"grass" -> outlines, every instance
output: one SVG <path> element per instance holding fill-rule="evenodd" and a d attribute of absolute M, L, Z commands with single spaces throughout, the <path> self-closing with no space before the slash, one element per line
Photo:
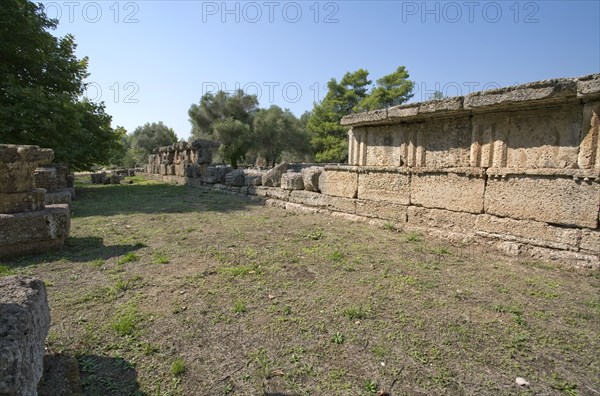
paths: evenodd
<path fill-rule="evenodd" d="M 573 269 L 558 263 L 507 258 L 475 246 L 463 247 L 415 233 L 390 232 L 391 227 L 370 226 L 321 215 L 291 213 L 277 208 L 264 207 L 235 196 L 207 193 L 201 189 L 148 182 L 136 177 L 134 185 L 94 185 L 78 183 L 78 200 L 73 202 L 71 232 L 64 249 L 5 261 L 0 265 L 0 277 L 13 273 L 37 276 L 46 282 L 52 322 L 46 345 L 49 351 L 78 359 L 85 394 L 164 395 L 222 394 L 363 395 L 385 391 L 391 394 L 463 394 L 469 395 L 550 394 L 595 394 L 600 391 L 598 330 L 600 276 L 594 271 Z M 514 383 L 517 376 L 526 378 L 531 385 L 523 389 Z"/>

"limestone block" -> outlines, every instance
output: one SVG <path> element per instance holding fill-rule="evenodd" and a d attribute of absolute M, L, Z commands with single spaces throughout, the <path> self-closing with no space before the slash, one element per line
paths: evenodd
<path fill-rule="evenodd" d="M 585 101 L 592 100 L 596 100 L 600 99 L 600 74 L 594 74 L 592 75 L 586 76 L 578 78 L 577 87 L 577 97 L 581 98 Z"/>
<path fill-rule="evenodd" d="M 167 173 L 169 175 L 176 175 L 175 165 L 173 164 L 169 165 L 167 165 L 168 170 Z"/>
<path fill-rule="evenodd" d="M 485 109 L 490 107 L 501 108 L 513 108 L 519 105 L 531 105 L 531 102 L 536 102 L 551 103 L 563 100 L 570 97 L 572 98 L 576 97 L 577 91 L 577 81 L 573 79 L 556 79 L 534 82 L 516 86 L 477 92 L 467 95 L 464 99 L 464 109 Z"/>
<path fill-rule="evenodd" d="M 245 178 L 245 185 L 250 186 L 260 186 L 262 183 L 262 176 L 254 175 L 246 175 Z"/>
<path fill-rule="evenodd" d="M 484 178 L 453 173 L 423 173 L 419 174 L 413 174 L 411 178 L 411 204 L 432 208 L 436 208 L 475 213 L 481 213 L 483 209 L 485 182 Z"/>
<path fill-rule="evenodd" d="M 503 139 L 506 143 L 506 167 L 526 169 L 535 168 L 576 168 L 582 123 L 581 105 L 566 105 L 547 109 L 519 111 L 511 112 L 508 117 L 508 123 L 509 127 L 507 136 L 496 136 L 495 139 Z"/>
<path fill-rule="evenodd" d="M 42 188 L 49 192 L 54 192 L 59 188 L 58 185 L 57 173 L 55 168 L 47 167 L 41 167 L 35 169 L 34 174 L 35 186 L 38 188 Z"/>
<path fill-rule="evenodd" d="M 362 216 L 373 217 L 396 222 L 406 222 L 407 212 L 408 206 L 395 203 L 376 201 L 358 199 L 356 202 L 356 214 Z"/>
<path fill-rule="evenodd" d="M 185 169 L 185 165 L 184 163 L 180 163 L 175 165 L 174 164 L 175 170 L 175 175 L 182 177 L 186 175 Z"/>
<path fill-rule="evenodd" d="M 423 166 L 441 168 L 462 167 L 469 166 L 470 150 L 472 134 L 471 118 L 468 116 L 457 116 L 452 118 L 436 119 L 431 119 L 426 121 L 413 144 L 415 147 L 415 166 Z M 443 102 L 438 103 L 440 106 Z"/>
<path fill-rule="evenodd" d="M 297 190 L 293 192 L 292 190 L 289 198 L 290 202 L 323 208 L 327 207 L 326 196 L 322 194 L 315 192 Z"/>
<path fill-rule="evenodd" d="M 371 166 L 379 166 L 396 167 L 407 163 L 407 159 L 408 141 L 417 134 L 417 130 L 421 131 L 421 124 L 404 124 L 406 125 L 376 126 L 363 128 L 363 132 L 356 135 L 361 136 L 362 143 L 359 147 L 358 158 L 364 153 L 364 163 L 359 161 L 360 164 Z"/>
<path fill-rule="evenodd" d="M 387 118 L 387 109 L 380 109 L 382 110 L 377 110 L 348 115 L 343 117 L 341 121 L 341 125 L 358 125 L 364 123 L 371 123 L 381 121 L 385 121 Z"/>
<path fill-rule="evenodd" d="M 273 187 L 275 188 L 269 188 L 267 191 L 266 196 L 282 200 L 286 200 L 289 198 L 290 192 L 289 190 L 285 190 L 280 188 Z"/>
<path fill-rule="evenodd" d="M 358 189 L 358 174 L 355 168 L 346 169 L 340 168 L 336 170 L 326 168 L 319 178 L 319 189 L 323 194 L 340 197 L 351 198 L 356 198 Z"/>
<path fill-rule="evenodd" d="M 407 222 L 411 225 L 431 229 L 439 229 L 462 233 L 472 233 L 476 221 L 477 215 L 463 212 L 459 212 L 437 209 L 432 209 L 414 206 L 409 206 L 407 212 Z"/>
<path fill-rule="evenodd" d="M 579 168 L 586 169 L 591 169 L 595 168 L 600 170 L 600 101 L 584 104 L 583 110 L 582 133 L 581 142 L 579 146 L 579 152 L 577 161 Z"/>
<path fill-rule="evenodd" d="M 303 168 L 301 171 L 302 176 L 305 190 L 310 191 L 319 192 L 319 178 L 324 169 L 323 167 L 312 166 L 307 168 Z"/>
<path fill-rule="evenodd" d="M 0 395 L 37 395 L 37 386 L 43 374 L 43 367 L 44 347 L 51 321 L 45 286 L 42 281 L 31 277 L 18 275 L 0 278 L 0 333 Z"/>
<path fill-rule="evenodd" d="M 505 217 L 498 217 L 486 214 L 482 214 L 477 216 L 474 229 L 478 234 L 489 237 L 494 237 L 510 241 L 516 241 L 539 246 L 567 250 L 573 250 L 578 247 L 580 234 L 580 230 L 571 228 L 565 228 L 552 226 L 542 222 L 527 220 L 517 220 Z"/>
<path fill-rule="evenodd" d="M 46 193 L 45 200 L 45 204 L 48 205 L 61 204 L 65 204 L 70 205 L 72 200 L 71 192 L 67 189 L 63 189 L 55 192 L 50 193 Z"/>
<path fill-rule="evenodd" d="M 286 172 L 288 167 L 288 163 L 283 163 L 278 165 L 271 169 L 266 173 L 262 177 L 262 185 L 269 187 L 279 187 L 281 184 L 281 178 L 282 174 Z"/>
<path fill-rule="evenodd" d="M 289 200 L 290 202 L 338 211 L 350 213 L 355 213 L 356 209 L 356 200 L 352 199 L 331 196 L 303 190 L 296 190 L 290 192 Z"/>
<path fill-rule="evenodd" d="M 44 198 L 47 192 L 43 189 L 34 189 L 27 192 L 13 193 L 4 193 L 0 192 L 0 213 L 12 213 L 41 210 L 44 209 Z"/>
<path fill-rule="evenodd" d="M 267 193 L 270 188 L 268 187 L 260 186 L 256 186 L 255 188 L 255 192 L 257 196 L 267 197 Z"/>
<path fill-rule="evenodd" d="M 70 213 L 68 205 L 47 205 L 44 210 L 6 214 L 0 214 L 0 256 L 10 256 L 42 251 L 51 248 L 62 246 L 65 238 L 69 235 L 70 227 Z"/>
<path fill-rule="evenodd" d="M 301 172 L 288 172 L 281 175 L 281 188 L 288 190 L 304 190 L 304 184 Z"/>
<path fill-rule="evenodd" d="M 406 205 L 410 204 L 410 175 L 407 173 L 402 173 L 395 171 L 382 171 L 371 169 L 359 173 L 358 180 L 358 198 L 362 200 L 383 201 Z"/>
<path fill-rule="evenodd" d="M 598 255 L 600 256 L 600 230 L 596 230 L 582 229 L 581 232 L 581 239 L 580 246 L 581 250 L 587 252 Z"/>
<path fill-rule="evenodd" d="M 34 188 L 34 169 L 42 163 L 48 163 L 52 161 L 54 154 L 52 150 L 48 149 L 42 149 L 37 146 L 13 145 L 0 144 L 0 192 L 5 193 L 26 192 Z"/>
<path fill-rule="evenodd" d="M 233 170 L 225 175 L 225 184 L 231 186 L 240 187 L 245 185 L 245 178 L 246 178 L 245 174 L 243 170 Z"/>
<path fill-rule="evenodd" d="M 307 213 L 314 214 L 318 213 L 319 209 L 305 206 L 300 204 L 288 202 L 286 202 L 285 205 L 285 209 L 296 213 Z"/>
<path fill-rule="evenodd" d="M 504 178 L 488 178 L 485 194 L 485 213 L 519 219 L 534 220 L 551 223 L 592 228 L 596 228 L 598 221 L 598 208 L 600 201 L 600 183 L 589 181 L 576 181 L 571 178 L 519 175 L 511 175 Z"/>

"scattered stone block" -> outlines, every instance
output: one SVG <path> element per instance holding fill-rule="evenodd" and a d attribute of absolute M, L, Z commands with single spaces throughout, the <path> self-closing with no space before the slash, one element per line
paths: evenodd
<path fill-rule="evenodd" d="M 278 165 L 271 169 L 266 173 L 262 177 L 262 185 L 268 187 L 279 187 L 281 184 L 281 176 L 286 172 L 288 167 L 288 163 L 284 162 L 284 163 Z"/>
<path fill-rule="evenodd" d="M 322 173 L 324 169 L 323 167 L 312 166 L 310 167 L 301 169 L 301 173 L 305 190 L 310 191 L 319 192 L 319 178 Z"/>
<path fill-rule="evenodd" d="M 297 172 L 288 172 L 281 175 L 281 188 L 288 190 L 304 190 L 304 184 L 302 174 Z"/>
<path fill-rule="evenodd" d="M 63 246 L 65 238 L 69 235 L 70 227 L 70 213 L 68 205 L 47 205 L 45 209 L 41 210 L 8 214 L 0 214 L 0 257 L 14 256 L 38 252 Z"/>
<path fill-rule="evenodd" d="M 24 276 L 19 275 L 0 278 L 0 332 L 0 395 L 36 395 L 38 383 L 43 373 L 43 367 L 44 347 L 50 324 L 50 315 L 44 283 L 40 280 Z"/>

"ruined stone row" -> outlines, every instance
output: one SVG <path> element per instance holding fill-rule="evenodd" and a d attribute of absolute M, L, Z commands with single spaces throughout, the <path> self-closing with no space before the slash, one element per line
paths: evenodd
<path fill-rule="evenodd" d="M 59 194 L 48 200 L 47 197 L 60 192 L 63 185 L 67 191 L 69 204 L 70 203 L 72 186 L 69 189 L 66 174 L 58 180 L 56 168 L 52 167 L 38 169 L 39 165 L 51 163 L 54 155 L 53 151 L 49 149 L 42 149 L 37 146 L 2 145 L 0 147 L 0 257 L 12 256 L 41 251 L 51 248 L 61 247 L 70 230 L 70 214 L 69 205 L 64 203 L 54 204 L 53 199 L 61 199 Z M 47 188 L 39 188 L 35 183 L 39 180 L 40 185 Z"/>
<path fill-rule="evenodd" d="M 149 156 L 148 163 L 145 167 L 146 173 L 165 175 L 174 175 L 184 177 L 190 177 L 207 176 L 207 166 L 212 162 L 212 151 L 220 145 L 215 142 L 201 139 L 189 143 L 185 142 L 181 142 L 168 146 L 159 147 L 154 149 L 154 153 Z"/>
<path fill-rule="evenodd" d="M 343 117 L 342 124 L 349 127 L 349 164 L 316 167 L 303 164 L 282 164 L 268 171 L 254 169 L 234 170 L 228 167 L 207 166 L 197 174 L 156 169 L 153 162 L 146 168 L 148 177 L 247 195 L 260 195 L 268 204 L 295 210 L 319 213 L 336 213 L 354 220 L 382 221 L 401 229 L 423 232 L 457 241 L 486 243 L 508 254 L 525 254 L 538 258 L 567 260 L 579 265 L 600 267 L 600 74 L 576 78 L 548 80 L 471 94 L 467 96 L 404 105 Z M 159 149 L 168 158 L 181 158 L 182 154 L 176 147 Z"/>

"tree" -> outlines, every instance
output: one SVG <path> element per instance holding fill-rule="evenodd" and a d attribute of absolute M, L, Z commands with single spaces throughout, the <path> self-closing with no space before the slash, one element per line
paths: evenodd
<path fill-rule="evenodd" d="M 203 95 L 199 105 L 193 104 L 188 112 L 192 126 L 192 135 L 196 138 L 204 138 L 216 140 L 221 144 L 219 151 L 223 159 L 227 161 L 235 168 L 252 146 L 251 136 L 253 117 L 258 108 L 258 98 L 254 95 L 247 95 L 241 89 L 232 93 L 220 91 L 215 94 L 209 92 Z"/>
<path fill-rule="evenodd" d="M 321 103 L 315 104 L 307 125 L 308 129 L 312 136 L 311 143 L 316 153 L 314 158 L 318 162 L 343 162 L 347 156 L 347 129 L 339 124 L 343 116 L 359 110 L 359 104 L 367 95 L 368 87 L 371 83 L 366 70 L 360 69 L 352 73 L 346 73 L 339 83 L 333 77 L 328 83 L 328 92 Z"/>
<path fill-rule="evenodd" d="M 374 110 L 399 105 L 409 100 L 413 96 L 412 92 L 414 85 L 413 81 L 408 80 L 409 75 L 404 66 L 400 66 L 394 73 L 384 76 L 376 81 L 377 86 L 373 88 L 370 94 L 361 101 L 361 107 L 366 110 Z"/>
<path fill-rule="evenodd" d="M 328 92 L 322 102 L 315 104 L 308 120 L 307 127 L 311 137 L 311 143 L 315 152 L 315 161 L 320 162 L 342 162 L 347 160 L 347 128 L 341 126 L 340 121 L 343 116 L 361 111 L 378 109 L 403 103 L 412 97 L 413 83 L 408 80 L 409 75 L 404 67 L 400 67 L 393 73 L 376 80 L 376 86 L 371 88 L 371 82 L 368 78 L 368 71 L 360 69 L 352 73 L 347 72 L 338 84 L 334 78 L 328 82 Z"/>
<path fill-rule="evenodd" d="M 170 145 L 177 142 L 177 137 L 173 129 L 168 127 L 161 121 L 157 123 L 147 123 L 135 129 L 131 137 L 131 142 L 130 155 L 134 157 L 137 164 L 142 164 L 147 162 L 148 155 L 157 147 Z"/>
<path fill-rule="evenodd" d="M 286 151 L 300 155 L 308 153 L 309 147 L 309 141 L 308 136 L 299 119 L 287 109 L 283 111 L 279 106 L 274 105 L 267 109 L 260 110 L 255 114 L 253 125 L 252 143 L 258 155 L 264 158 L 268 164 L 274 165 L 280 161 L 283 152 Z"/>
<path fill-rule="evenodd" d="M 446 97 L 445 96 L 441 91 L 436 90 L 436 91 L 432 92 L 434 93 L 430 95 L 427 100 L 440 100 Z"/>
<path fill-rule="evenodd" d="M 105 111 L 104 105 L 79 99 L 85 87 L 83 81 L 88 75 L 87 70 L 88 58 L 77 59 L 75 52 L 76 45 L 72 35 L 57 39 L 46 30 L 56 28 L 57 21 L 48 19 L 42 5 L 37 5 L 27 0 L 3 0 L 1 5 L 0 32 L 0 106 L 0 139 L 3 143 L 34 144 L 54 149 L 56 162 L 68 162 L 76 170 L 88 169 L 95 163 L 106 163 L 119 147 L 119 136 L 110 128 L 111 118 Z"/>

